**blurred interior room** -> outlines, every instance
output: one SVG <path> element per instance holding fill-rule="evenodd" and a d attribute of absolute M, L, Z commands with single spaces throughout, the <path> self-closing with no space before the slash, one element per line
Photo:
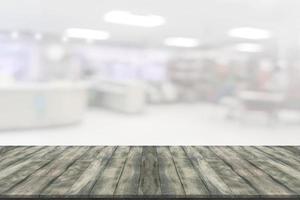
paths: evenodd
<path fill-rule="evenodd" d="M 51 145 L 151 144 L 160 145 L 190 144 L 205 145 L 297 144 L 300 139 L 300 50 L 300 2 L 296 0 L 162 0 L 25 0 L 0 0 L 0 145 L 14 144 Z"/>

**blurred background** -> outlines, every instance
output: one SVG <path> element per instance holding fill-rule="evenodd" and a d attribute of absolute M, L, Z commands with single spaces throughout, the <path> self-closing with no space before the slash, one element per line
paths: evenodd
<path fill-rule="evenodd" d="M 300 138 L 300 25 L 300 2 L 295 0 L 127 0 L 0 0 L 0 145 L 51 144 L 89 145 L 112 144 L 147 144 L 166 145 L 187 144 L 210 145 L 258 144 L 274 144 L 278 145 L 299 144 Z"/>

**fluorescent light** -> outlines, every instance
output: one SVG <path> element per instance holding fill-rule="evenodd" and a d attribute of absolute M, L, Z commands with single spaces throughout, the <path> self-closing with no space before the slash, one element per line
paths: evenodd
<path fill-rule="evenodd" d="M 10 35 L 13 40 L 17 40 L 19 37 L 19 32 L 17 31 L 13 31 L 13 33 L 12 31 Z"/>
<path fill-rule="evenodd" d="M 40 33 L 36 33 L 34 36 L 35 40 L 39 41 L 43 39 L 43 35 Z"/>
<path fill-rule="evenodd" d="M 235 49 L 239 51 L 246 52 L 261 52 L 263 49 L 261 45 L 253 43 L 241 43 L 236 45 L 235 44 Z"/>
<path fill-rule="evenodd" d="M 72 29 L 67 29 L 65 32 L 65 36 L 71 38 L 77 38 L 91 40 L 105 40 L 109 38 L 109 33 L 105 31 L 95 30 L 89 29 L 71 28 Z"/>
<path fill-rule="evenodd" d="M 228 32 L 229 36 L 234 37 L 249 39 L 266 39 L 270 37 L 272 37 L 271 36 L 270 32 L 266 30 L 249 27 L 241 27 L 239 28 L 233 29 Z"/>
<path fill-rule="evenodd" d="M 132 12 L 117 10 L 113 10 L 104 15 L 104 20 L 107 22 L 119 24 L 129 25 L 133 26 L 150 27 L 154 27 L 159 26 L 165 23 L 165 19 L 163 17 L 156 15 L 139 15 L 131 13 Z"/>
<path fill-rule="evenodd" d="M 197 39 L 192 38 L 176 37 L 169 37 L 171 38 L 166 38 L 164 42 L 165 44 L 165 45 L 169 46 L 184 47 L 195 47 L 199 45 L 199 43 Z"/>

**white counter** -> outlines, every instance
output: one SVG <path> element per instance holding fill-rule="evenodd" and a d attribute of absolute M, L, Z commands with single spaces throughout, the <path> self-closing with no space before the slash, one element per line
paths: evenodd
<path fill-rule="evenodd" d="M 146 102 L 145 97 L 145 93 L 144 88 L 141 83 L 137 82 L 125 81 L 112 81 L 102 80 L 95 83 L 92 90 L 94 94 L 93 97 L 93 105 L 99 106 L 106 107 L 113 110 L 122 112 L 127 113 L 142 113 L 145 108 L 145 104 Z"/>
<path fill-rule="evenodd" d="M 47 127 L 75 123 L 81 120 L 86 109 L 87 101 L 87 83 L 45 83 L 25 84 L 4 85 L 0 85 L 0 130 L 7 129 Z"/>

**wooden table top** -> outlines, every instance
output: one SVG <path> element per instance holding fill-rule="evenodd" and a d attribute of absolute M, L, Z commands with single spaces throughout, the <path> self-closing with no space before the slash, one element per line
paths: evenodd
<path fill-rule="evenodd" d="M 33 146 L 29 147 L 20 146 L 16 147 L 0 147 L 0 198 L 35 198 L 39 197 L 60 198 L 80 197 L 85 198 L 121 198 L 132 197 L 143 198 L 147 197 L 168 198 L 287 198 L 300 198 L 300 147 L 266 147 L 256 146 L 248 147 L 232 146 L 221 147 L 211 146 L 207 147 L 201 146 L 174 146 L 170 147 L 164 146 L 155 147 L 103 146 Z"/>

